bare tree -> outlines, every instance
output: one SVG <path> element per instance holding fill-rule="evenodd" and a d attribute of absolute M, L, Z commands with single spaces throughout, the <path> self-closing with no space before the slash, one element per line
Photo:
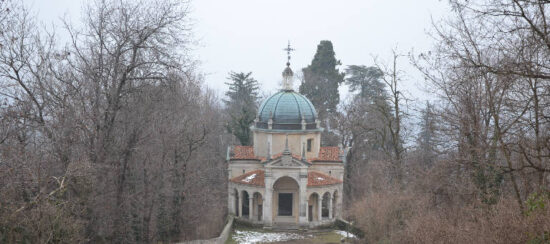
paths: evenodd
<path fill-rule="evenodd" d="M 3 23 L 14 27 L 3 29 L 0 34 L 0 122 L 3 126 L 0 130 L 0 193 L 3 197 L 0 202 L 0 242 L 66 243 L 87 242 L 146 243 L 210 237 L 220 231 L 226 209 L 217 203 L 225 203 L 225 181 L 223 160 L 222 147 L 229 137 L 225 137 L 218 99 L 203 87 L 202 78 L 195 68 L 195 62 L 187 57 L 191 35 L 188 19 L 188 5 L 185 1 L 120 1 L 116 2 L 96 1 L 85 7 L 83 28 L 78 29 L 65 22 L 65 27 L 71 38 L 66 46 L 58 46 L 54 35 L 36 27 L 33 16 L 22 6 L 14 4 L 6 15 L 2 12 Z M 201 218 L 193 213 L 214 207 L 209 216 L 211 221 L 196 221 Z M 195 194 L 197 187 L 210 194 Z"/>
<path fill-rule="evenodd" d="M 536 172 L 538 182 L 534 188 L 540 191 L 549 189 L 545 181 L 549 165 L 543 158 L 548 148 L 541 130 L 549 122 L 543 117 L 545 112 L 539 105 L 547 103 L 545 93 L 549 52 L 546 31 L 546 11 L 549 5 L 544 1 L 485 1 L 481 4 L 464 1 L 450 1 L 456 13 L 456 19 L 435 25 L 435 37 L 439 41 L 435 53 L 421 56 L 427 65 L 419 68 L 448 103 L 442 115 L 448 117 L 449 128 L 457 128 L 460 132 L 458 150 L 469 156 L 466 162 L 478 172 L 476 179 L 483 195 L 493 191 L 498 195 L 502 174 L 509 176 L 509 181 L 519 205 L 523 210 L 523 202 L 533 189 L 530 183 L 533 179 L 530 174 Z M 457 121 L 455 115 L 464 118 L 458 119 L 459 125 L 451 120 Z"/>

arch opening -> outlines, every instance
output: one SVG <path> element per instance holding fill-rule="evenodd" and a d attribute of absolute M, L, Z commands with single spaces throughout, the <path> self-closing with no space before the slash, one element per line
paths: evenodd
<path fill-rule="evenodd" d="M 323 194 L 322 201 L 322 218 L 328 218 L 329 216 L 329 202 L 331 201 L 330 197 L 330 193 L 328 192 L 327 192 Z"/>
<path fill-rule="evenodd" d="M 274 216 L 275 221 L 284 223 L 287 222 L 298 222 L 299 186 L 296 180 L 288 176 L 283 176 L 275 181 L 273 188 L 273 209 L 272 216 Z"/>
<path fill-rule="evenodd" d="M 311 222 L 315 221 L 319 221 L 319 214 L 318 216 L 319 208 L 319 203 L 318 205 L 319 200 L 319 196 L 317 193 L 313 193 L 309 196 L 308 201 L 308 221 Z"/>
<path fill-rule="evenodd" d="M 251 209 L 252 211 L 252 216 L 254 216 L 257 221 L 261 221 L 263 218 L 263 199 L 261 193 L 257 192 L 256 191 L 253 195 L 253 205 Z"/>
<path fill-rule="evenodd" d="M 249 201 L 249 197 L 250 197 L 247 191 L 242 191 L 242 198 L 241 202 L 242 206 L 242 216 L 250 216 L 250 210 Z"/>

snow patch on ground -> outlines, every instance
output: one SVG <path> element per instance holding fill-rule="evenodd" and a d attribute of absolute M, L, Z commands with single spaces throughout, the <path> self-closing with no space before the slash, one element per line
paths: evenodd
<path fill-rule="evenodd" d="M 358 238 L 355 235 L 346 231 L 339 230 L 335 230 L 335 232 L 343 237 L 356 238 Z"/>
<path fill-rule="evenodd" d="M 294 233 L 289 233 L 281 232 L 279 233 L 275 232 L 271 233 L 267 233 L 251 231 L 245 231 L 235 230 L 235 231 L 232 237 L 235 241 L 241 244 L 265 243 L 274 242 L 278 242 L 291 240 L 304 239 L 306 236 Z"/>
<path fill-rule="evenodd" d="M 256 173 L 255 173 L 251 175 L 246 177 L 246 178 L 241 181 L 248 183 L 252 181 L 256 176 Z"/>

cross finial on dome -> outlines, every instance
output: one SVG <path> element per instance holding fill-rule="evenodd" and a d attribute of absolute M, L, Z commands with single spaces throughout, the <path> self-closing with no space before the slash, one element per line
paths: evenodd
<path fill-rule="evenodd" d="M 291 48 L 290 43 L 290 41 L 288 41 L 288 43 L 287 48 L 283 49 L 283 50 L 287 52 L 287 62 L 286 64 L 288 68 L 290 66 L 291 52 L 295 50 L 296 49 Z"/>
<path fill-rule="evenodd" d="M 288 91 L 292 91 L 293 89 L 293 83 L 292 85 L 293 79 L 293 73 L 290 67 L 290 63 L 291 55 L 290 56 L 291 51 L 295 51 L 294 50 L 290 45 L 290 42 L 288 42 L 288 44 L 287 48 L 283 49 L 283 50 L 287 52 L 287 64 L 286 62 L 287 67 L 284 69 L 283 74 L 283 81 L 282 86 L 283 84 L 283 90 Z"/>

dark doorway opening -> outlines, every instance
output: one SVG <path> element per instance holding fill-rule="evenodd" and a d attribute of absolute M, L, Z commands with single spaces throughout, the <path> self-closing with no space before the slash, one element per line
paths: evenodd
<path fill-rule="evenodd" d="M 262 204 L 258 205 L 258 221 L 261 221 L 262 220 L 263 212 L 262 205 L 260 205 Z"/>
<path fill-rule="evenodd" d="M 322 200 L 322 217 L 329 217 L 329 207 L 328 207 L 330 200 L 330 195 L 328 192 L 324 194 Z"/>
<path fill-rule="evenodd" d="M 240 216 L 239 213 L 239 194 L 237 190 L 235 189 L 234 193 L 235 195 L 235 212 L 236 216 Z"/>
<path fill-rule="evenodd" d="M 250 197 L 246 191 L 243 191 L 242 204 L 243 205 L 242 210 L 242 215 L 245 216 L 249 216 L 250 213 L 249 198 Z"/>
<path fill-rule="evenodd" d="M 279 193 L 278 202 L 278 215 L 281 216 L 292 216 L 292 208 L 293 198 L 292 193 Z"/>
<path fill-rule="evenodd" d="M 309 222 L 312 222 L 313 220 L 313 207 L 312 205 L 308 205 L 308 218 Z"/>

